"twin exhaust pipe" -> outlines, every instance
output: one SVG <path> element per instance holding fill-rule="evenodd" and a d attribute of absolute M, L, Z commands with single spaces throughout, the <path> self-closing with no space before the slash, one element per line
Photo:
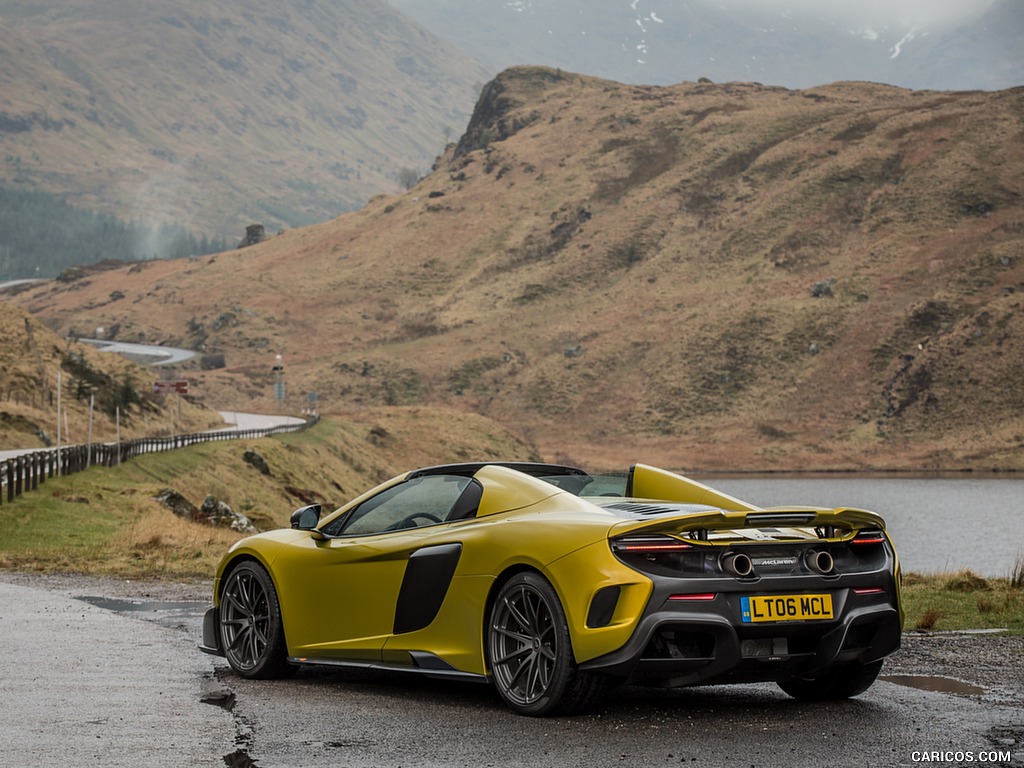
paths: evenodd
<path fill-rule="evenodd" d="M 754 575 L 754 567 L 751 558 L 744 553 L 728 551 L 720 557 L 720 567 L 726 573 L 741 578 L 746 578 Z M 834 561 L 830 553 L 824 550 L 808 550 L 803 556 L 803 562 L 806 567 L 813 572 L 822 575 L 830 575 L 834 569 Z"/>
<path fill-rule="evenodd" d="M 754 574 L 753 564 L 750 557 L 743 553 L 731 552 L 727 552 L 722 555 L 720 563 L 722 568 L 725 572 L 738 577 L 748 577 Z"/>
<path fill-rule="evenodd" d="M 804 556 L 804 564 L 812 571 L 822 575 L 826 575 L 832 573 L 834 568 L 834 562 L 833 558 L 829 552 L 822 550 L 808 550 Z"/>

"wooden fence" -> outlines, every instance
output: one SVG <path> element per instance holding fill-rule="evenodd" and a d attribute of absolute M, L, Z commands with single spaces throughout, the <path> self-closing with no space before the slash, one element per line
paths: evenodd
<path fill-rule="evenodd" d="M 277 434 L 302 431 L 319 422 L 319 415 L 300 423 L 287 424 L 259 429 L 238 430 L 230 429 L 165 437 L 150 437 L 116 443 L 98 443 L 68 446 L 57 449 L 38 450 L 0 462 L 0 504 L 13 502 L 22 493 L 35 490 L 48 479 L 80 472 L 94 465 L 112 467 L 142 454 L 167 451 L 209 441 L 261 438 Z"/>

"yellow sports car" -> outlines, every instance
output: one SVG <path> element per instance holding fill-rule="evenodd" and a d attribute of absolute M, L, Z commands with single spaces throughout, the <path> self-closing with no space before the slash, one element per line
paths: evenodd
<path fill-rule="evenodd" d="M 318 504 L 294 511 L 291 528 L 253 535 L 232 546 L 217 569 L 212 607 L 205 616 L 202 650 L 223 656 L 243 678 L 274 678 L 311 665 L 401 670 L 437 677 L 491 682 L 511 709 L 528 716 L 574 711 L 588 705 L 609 686 L 620 682 L 667 687 L 771 680 L 799 699 L 836 699 L 857 695 L 873 684 L 885 657 L 899 648 L 902 624 L 897 557 L 880 516 L 864 510 L 797 507 L 761 509 L 671 472 L 639 464 L 620 475 L 591 475 L 570 466 L 500 461 L 436 466 L 406 473 L 380 485 L 324 517 Z"/>

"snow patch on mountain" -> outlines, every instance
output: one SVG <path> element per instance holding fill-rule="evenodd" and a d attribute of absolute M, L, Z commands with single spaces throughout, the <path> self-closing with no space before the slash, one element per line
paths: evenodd
<path fill-rule="evenodd" d="M 891 50 L 892 52 L 889 58 L 894 59 L 898 57 L 902 51 L 904 45 L 915 39 L 920 34 L 919 30 L 912 29 L 906 33 L 900 41 L 895 44 Z"/>
<path fill-rule="evenodd" d="M 635 24 L 645 36 L 648 32 L 647 23 L 665 24 L 665 21 L 653 11 L 642 12 L 639 7 L 642 0 L 630 0 L 629 4 L 631 9 L 636 15 L 634 19 Z M 640 57 L 636 58 L 636 63 L 642 65 L 646 64 L 646 58 L 649 53 L 649 49 L 646 38 L 642 38 L 634 46 Z"/>

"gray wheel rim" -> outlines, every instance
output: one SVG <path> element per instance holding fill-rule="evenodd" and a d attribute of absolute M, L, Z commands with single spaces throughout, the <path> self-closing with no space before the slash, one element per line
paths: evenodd
<path fill-rule="evenodd" d="M 509 699 L 519 705 L 531 705 L 544 696 L 550 686 L 557 663 L 557 640 L 552 612 L 544 596 L 529 585 L 520 585 L 501 596 L 493 612 L 490 636 L 490 652 L 492 672 L 497 684 Z"/>
<path fill-rule="evenodd" d="M 270 616 L 268 594 L 263 584 L 250 570 L 235 571 L 229 579 L 221 598 L 221 624 L 226 655 L 234 667 L 244 670 L 251 670 L 262 660 L 269 642 Z"/>

